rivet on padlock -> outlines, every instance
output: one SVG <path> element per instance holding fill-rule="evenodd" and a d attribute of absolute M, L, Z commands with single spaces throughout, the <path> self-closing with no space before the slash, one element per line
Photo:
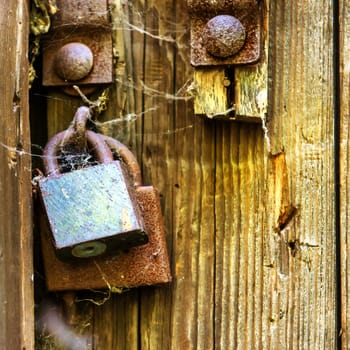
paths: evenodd
<path fill-rule="evenodd" d="M 46 145 L 44 151 L 44 164 L 46 177 L 39 180 L 39 189 L 51 232 L 51 237 L 57 256 L 62 259 L 83 258 L 88 258 L 107 253 L 115 253 L 119 250 L 124 250 L 134 246 L 145 244 L 148 240 L 138 205 L 134 198 L 134 186 L 128 182 L 133 175 L 128 175 L 121 161 L 114 161 L 112 153 L 101 135 L 85 129 L 80 124 L 81 118 L 87 120 L 89 111 L 87 107 L 81 107 L 77 112 L 75 118 L 75 126 L 54 136 Z M 78 138 L 81 147 L 81 134 L 84 130 L 88 148 L 93 150 L 95 158 L 102 164 L 95 165 L 65 173 L 60 173 L 60 167 L 57 160 L 58 153 L 68 144 L 74 143 Z"/>

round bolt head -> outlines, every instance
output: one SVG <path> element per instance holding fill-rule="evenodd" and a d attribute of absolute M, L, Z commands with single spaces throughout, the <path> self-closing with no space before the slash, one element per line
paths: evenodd
<path fill-rule="evenodd" d="M 246 32 L 241 22 L 235 17 L 228 15 L 219 15 L 207 21 L 202 33 L 202 38 L 204 46 L 211 55 L 221 58 L 226 58 L 239 52 L 244 45 L 246 37 Z"/>
<path fill-rule="evenodd" d="M 65 45 L 58 50 L 55 56 L 55 60 L 54 61 L 56 73 L 63 79 L 67 81 L 77 81 L 82 79 L 88 76 L 92 69 L 93 65 L 93 54 L 89 47 L 81 43 L 76 42 Z"/>

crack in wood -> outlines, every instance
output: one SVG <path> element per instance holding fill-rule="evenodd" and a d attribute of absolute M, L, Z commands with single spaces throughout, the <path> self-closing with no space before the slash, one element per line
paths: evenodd
<path fill-rule="evenodd" d="M 278 219 L 278 231 L 280 232 L 284 230 L 291 222 L 297 213 L 297 209 L 295 206 L 291 205 L 290 205 L 286 207 L 285 207 L 283 211 L 280 215 Z"/>

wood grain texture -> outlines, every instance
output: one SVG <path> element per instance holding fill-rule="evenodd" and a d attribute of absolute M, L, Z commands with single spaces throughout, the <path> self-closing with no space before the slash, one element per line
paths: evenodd
<path fill-rule="evenodd" d="M 173 213 L 174 222 L 173 233 L 173 250 L 174 278 L 172 304 L 171 349 L 181 348 L 192 349 L 206 348 L 210 349 L 214 347 L 214 254 L 215 247 L 214 243 L 215 231 L 214 205 L 215 185 L 214 171 L 215 167 L 215 121 L 193 115 L 193 101 L 179 100 L 175 106 L 175 175 Z M 175 82 L 175 91 L 181 91 L 188 80 L 192 81 L 194 72 L 190 64 L 189 45 L 190 41 L 188 24 L 189 18 L 185 2 L 176 2 L 176 22 L 177 44 Z"/>
<path fill-rule="evenodd" d="M 193 80 L 194 71 L 189 63 L 189 18 L 185 1 L 138 0 L 119 9 L 128 19 L 120 26 L 120 18 L 115 19 L 122 33 L 117 31 L 115 41 L 120 60 L 117 66 L 117 78 L 101 130 L 127 144 L 135 153 L 142 166 L 144 184 L 156 185 L 160 193 L 174 280 L 169 286 L 142 288 L 121 294 L 112 294 L 104 305 L 93 306 L 87 302 L 75 311 L 78 321 L 86 307 L 91 318 L 84 332 L 91 340 L 94 349 L 334 349 L 337 337 L 336 322 L 336 305 L 334 169 L 333 30 L 332 24 L 333 10 L 331 1 L 283 1 L 265 2 L 269 12 L 269 51 L 268 126 L 265 132 L 260 125 L 228 122 L 195 117 L 193 111 L 193 101 L 188 99 L 186 89 Z M 79 102 L 51 92 L 48 101 L 49 130 L 56 132 L 67 127 Z M 347 295 L 347 284 L 343 281 L 343 298 Z M 123 118 L 128 115 L 136 115 L 131 121 Z M 347 131 L 344 135 L 344 148 L 347 143 Z M 346 325 L 347 316 L 344 312 L 342 321 Z M 344 165 L 344 178 L 348 170 Z M 117 10 L 120 2 L 115 0 Z M 345 196 L 343 206 L 346 211 Z"/>
<path fill-rule="evenodd" d="M 273 170 L 269 177 L 266 200 L 266 230 L 264 234 L 264 265 L 272 267 L 264 269 L 264 288 L 263 313 L 265 322 L 263 329 L 267 346 L 292 349 L 309 348 L 316 349 L 335 348 L 337 339 L 336 322 L 336 284 L 335 265 L 336 261 L 335 240 L 334 133 L 333 11 L 332 1 L 303 1 L 281 1 L 270 3 L 270 40 L 269 73 L 271 81 L 269 93 L 269 132 L 271 139 L 271 152 L 275 157 L 282 152 L 285 154 L 285 172 L 288 179 L 288 191 L 278 196 L 296 209 L 282 221 L 274 208 L 280 200 L 276 196 L 277 183 L 273 186 L 275 174 Z M 280 206 L 282 214 L 284 205 Z"/>
<path fill-rule="evenodd" d="M 266 152 L 264 146 L 263 136 L 259 125 L 217 125 L 216 143 L 215 210 L 216 238 L 215 291 L 215 309 L 216 343 L 219 348 L 255 349 L 260 348 L 263 343 L 262 338 L 262 326 L 264 322 L 262 310 L 263 304 L 263 244 L 264 194 Z"/>
<path fill-rule="evenodd" d="M 0 284 L 0 349 L 32 349 L 34 345 L 33 292 L 32 243 L 31 182 L 28 88 L 28 65 L 27 58 L 28 36 L 28 5 L 26 1 L 17 1 L 13 2 L 1 1 L 0 26 L 2 35 L 0 46 L 2 51 L 7 53 L 0 56 L 0 65 L 2 81 L 0 89 L 1 94 L 0 109 L 0 158 L 1 162 L 0 173 Z"/>
<path fill-rule="evenodd" d="M 196 69 L 194 73 L 193 91 L 194 99 L 194 114 L 211 118 L 219 116 L 224 116 L 233 110 L 228 104 L 227 87 L 225 87 L 225 81 L 230 85 L 230 80 L 225 75 L 225 68 L 219 67 L 211 69 Z"/>
<path fill-rule="evenodd" d="M 350 134 L 349 124 L 350 108 L 350 72 L 349 68 L 350 46 L 350 23 L 349 19 L 350 13 L 350 4 L 346 1 L 341 0 L 339 3 L 339 21 L 340 29 L 339 34 L 340 36 L 339 41 L 340 65 L 339 69 L 340 87 L 340 149 L 339 163 L 340 171 L 340 265 L 341 293 L 340 306 L 341 304 L 341 339 L 342 349 L 350 349 L 350 314 L 349 310 L 350 300 L 350 281 L 349 277 L 350 265 L 350 261 L 349 257 L 350 253 L 349 237 L 350 201 L 350 184 L 348 175 L 350 170 L 349 166 L 350 146 L 349 140 Z"/>
<path fill-rule="evenodd" d="M 143 109 L 145 113 L 142 119 L 143 125 L 141 162 L 142 166 L 143 179 L 146 184 L 153 184 L 160 192 L 161 202 L 166 230 L 168 246 L 172 251 L 170 246 L 173 221 L 173 209 L 172 205 L 174 185 L 174 141 L 173 134 L 168 132 L 174 129 L 174 101 L 170 98 L 174 93 L 175 77 L 173 73 L 175 69 L 174 64 L 174 57 L 175 41 L 171 39 L 174 28 L 174 0 L 165 0 L 161 3 L 155 0 L 145 1 L 144 8 L 144 29 L 146 33 L 144 37 L 144 64 L 142 73 L 138 71 L 137 80 L 141 83 L 143 94 Z M 140 348 L 145 349 L 162 348 L 169 349 L 171 341 L 169 334 L 171 320 L 168 316 L 171 312 L 171 291 L 168 286 L 162 288 L 141 289 L 140 302 Z"/>

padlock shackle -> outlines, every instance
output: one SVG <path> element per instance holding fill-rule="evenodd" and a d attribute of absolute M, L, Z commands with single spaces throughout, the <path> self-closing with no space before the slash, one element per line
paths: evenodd
<path fill-rule="evenodd" d="M 111 137 L 104 135 L 100 135 L 106 143 L 110 149 L 116 153 L 117 155 L 123 162 L 126 166 L 134 187 L 142 186 L 142 182 L 141 171 L 137 160 L 133 153 L 123 144 L 115 139 Z"/>
<path fill-rule="evenodd" d="M 57 155 L 62 148 L 65 144 L 70 142 L 74 136 L 75 130 L 70 128 L 55 135 L 49 140 L 44 149 L 43 154 L 44 171 L 46 176 L 56 176 L 60 174 L 59 163 L 58 165 Z M 113 155 L 111 151 L 105 142 L 101 135 L 89 130 L 87 130 L 85 134 L 87 142 L 89 146 L 94 152 L 94 154 L 98 162 L 103 163 L 109 163 L 113 161 Z"/>
<path fill-rule="evenodd" d="M 77 109 L 77 110 L 74 116 L 73 123 L 69 129 L 72 127 L 74 128 L 74 133 L 72 136 L 72 140 L 78 147 L 78 149 L 83 150 L 86 148 L 86 127 L 87 122 L 90 117 L 90 110 L 87 106 L 82 106 Z"/>

